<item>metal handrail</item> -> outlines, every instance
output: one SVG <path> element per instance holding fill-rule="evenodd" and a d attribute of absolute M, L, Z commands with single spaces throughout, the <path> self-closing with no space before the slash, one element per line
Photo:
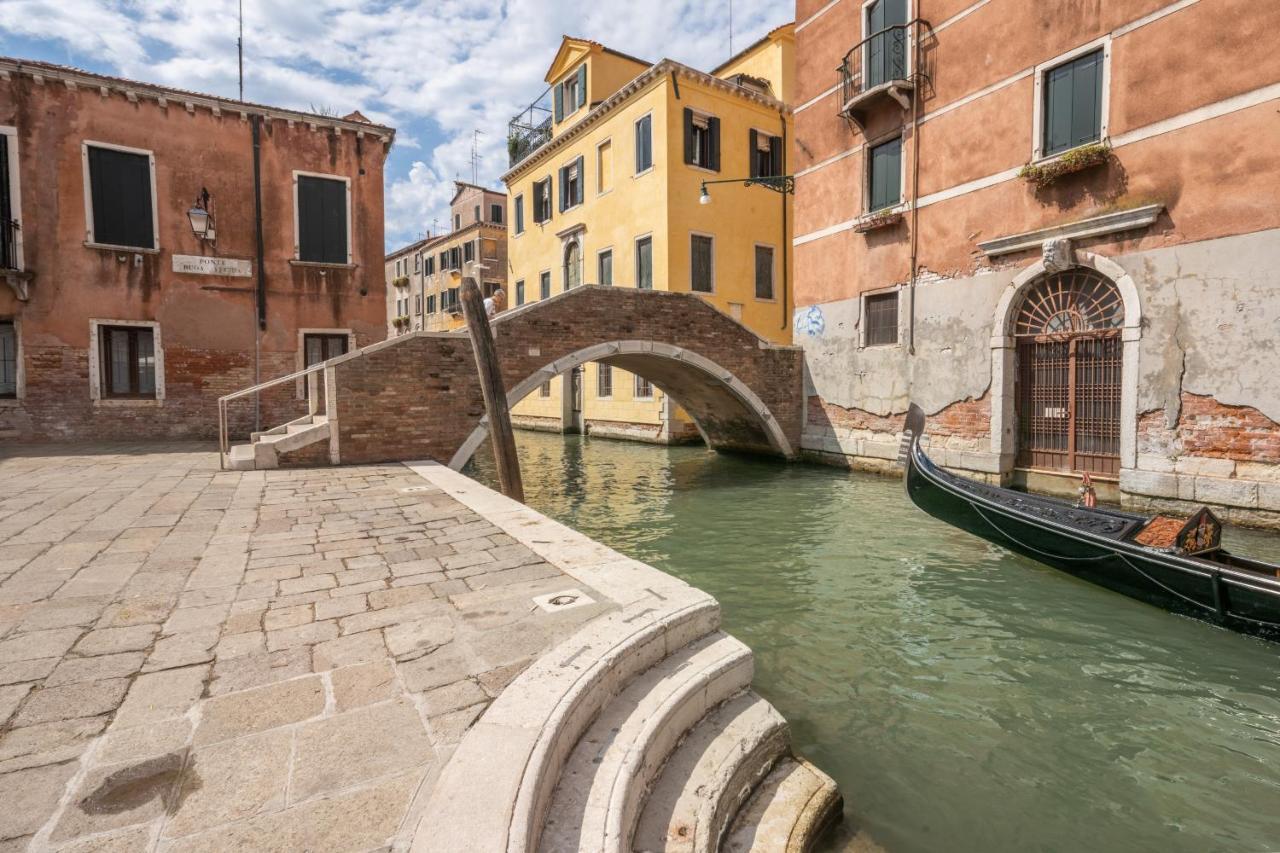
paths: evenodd
<path fill-rule="evenodd" d="M 218 398 L 220 467 L 225 468 L 225 458 L 230 449 L 228 431 L 227 403 L 297 380 L 306 376 L 308 384 L 308 413 L 314 415 L 318 410 L 319 383 L 315 377 L 325 369 L 329 362 L 325 361 L 310 366 L 298 371 L 222 396 Z"/>

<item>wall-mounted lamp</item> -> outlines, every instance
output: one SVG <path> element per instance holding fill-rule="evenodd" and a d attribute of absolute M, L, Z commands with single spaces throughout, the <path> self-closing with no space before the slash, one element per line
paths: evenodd
<path fill-rule="evenodd" d="M 202 188 L 192 208 L 187 212 L 194 235 L 200 240 L 212 242 L 216 241 L 216 235 L 214 218 L 210 210 L 210 196 L 206 188 Z"/>
<path fill-rule="evenodd" d="M 783 176 L 763 176 L 748 178 L 722 179 L 702 182 L 699 203 L 705 205 L 711 203 L 712 199 L 708 188 L 708 184 L 740 183 L 746 186 L 761 186 L 783 194 L 794 194 L 794 177 L 789 175 Z"/>

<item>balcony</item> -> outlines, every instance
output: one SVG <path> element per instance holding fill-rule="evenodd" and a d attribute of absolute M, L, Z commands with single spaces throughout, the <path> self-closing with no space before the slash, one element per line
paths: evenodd
<path fill-rule="evenodd" d="M 905 110 L 910 110 L 914 91 L 925 77 L 916 66 L 920 64 L 921 38 L 931 31 L 927 22 L 917 18 L 907 23 L 888 27 L 865 38 L 846 53 L 838 69 L 841 103 L 840 114 L 864 131 L 870 115 L 887 103 L 895 103 Z"/>
<path fill-rule="evenodd" d="M 524 110 L 509 121 L 508 130 L 508 142 L 509 166 L 514 166 L 551 140 L 553 116 L 551 106 L 551 91 L 549 87 L 542 95 Z"/>
<path fill-rule="evenodd" d="M 29 284 L 33 274 L 21 270 L 19 260 L 19 223 L 14 219 L 0 218 L 0 279 L 7 283 L 20 301 L 27 301 L 29 297 Z"/>

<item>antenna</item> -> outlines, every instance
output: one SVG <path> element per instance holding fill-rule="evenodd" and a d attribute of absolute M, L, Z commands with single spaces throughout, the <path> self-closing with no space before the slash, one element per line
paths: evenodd
<path fill-rule="evenodd" d="M 733 4 L 732 0 L 729 0 L 729 54 L 731 58 L 734 54 L 733 47 Z"/>
<path fill-rule="evenodd" d="M 478 184 L 478 170 L 480 157 L 478 149 L 478 137 L 485 132 L 478 129 L 473 129 L 473 141 L 471 154 L 472 176 L 472 184 Z"/>
<path fill-rule="evenodd" d="M 244 74 L 243 51 L 243 0 L 239 0 L 239 35 L 237 41 L 239 80 L 239 100 L 244 101 Z"/>

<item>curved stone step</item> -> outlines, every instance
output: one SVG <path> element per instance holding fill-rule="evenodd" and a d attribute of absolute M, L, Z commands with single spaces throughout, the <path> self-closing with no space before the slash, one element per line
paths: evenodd
<path fill-rule="evenodd" d="M 635 833 L 632 848 L 639 853 L 715 853 L 731 819 L 773 765 L 789 751 L 788 724 L 772 705 L 749 689 L 725 702 L 705 716 L 673 752 L 651 790 Z"/>
<path fill-rule="evenodd" d="M 601 712 L 572 751 L 556 786 L 538 849 L 544 853 L 570 853 L 581 850 L 617 853 L 629 850 L 632 834 L 648 789 L 677 743 L 710 709 L 749 686 L 754 666 L 750 650 L 741 642 L 718 631 L 676 651 L 636 678 Z"/>
<path fill-rule="evenodd" d="M 804 759 L 788 758 L 781 761 L 764 779 L 736 817 L 721 848 L 722 853 L 806 853 L 822 833 L 839 815 L 842 801 L 834 780 Z"/>

